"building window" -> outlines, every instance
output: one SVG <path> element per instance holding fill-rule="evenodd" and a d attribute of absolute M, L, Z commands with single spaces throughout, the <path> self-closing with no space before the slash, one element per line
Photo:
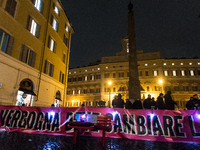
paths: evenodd
<path fill-rule="evenodd" d="M 20 60 L 25 63 L 26 63 L 30 66 L 34 67 L 35 63 L 36 53 L 27 47 L 28 46 L 22 45 L 21 54 Z"/>
<path fill-rule="evenodd" d="M 175 65 L 173 62 L 172 65 Z"/>
<path fill-rule="evenodd" d="M 183 91 L 189 91 L 189 87 L 187 86 L 183 86 Z"/>
<path fill-rule="evenodd" d="M 126 87 L 121 87 L 120 86 L 119 91 L 126 91 Z"/>
<path fill-rule="evenodd" d="M 116 76 L 115 72 L 114 74 L 113 72 L 113 78 L 117 77 Z"/>
<path fill-rule="evenodd" d="M 192 63 L 189 63 L 189 65 L 192 65 Z"/>
<path fill-rule="evenodd" d="M 65 63 L 66 57 L 65 53 L 63 53 L 63 61 L 62 59 L 63 63 Z"/>
<path fill-rule="evenodd" d="M 96 79 L 101 79 L 101 75 L 96 75 Z"/>
<path fill-rule="evenodd" d="M 72 81 L 71 78 L 68 78 L 68 82 L 71 82 Z"/>
<path fill-rule="evenodd" d="M 145 64 L 145 66 L 148 66 L 148 64 Z"/>
<path fill-rule="evenodd" d="M 87 76 L 85 76 L 85 81 L 87 81 Z"/>
<path fill-rule="evenodd" d="M 42 0 L 32 0 L 32 4 L 33 3 L 35 8 L 40 12 L 42 13 L 43 11 L 43 7 L 44 5 Z"/>
<path fill-rule="evenodd" d="M 194 70 L 190 70 L 190 76 L 194 76 L 195 75 L 195 71 Z"/>
<path fill-rule="evenodd" d="M 198 75 L 200 75 L 200 70 L 197 71 Z"/>
<path fill-rule="evenodd" d="M 148 86 L 146 86 L 146 91 L 150 91 L 150 87 Z"/>
<path fill-rule="evenodd" d="M 198 87 L 196 86 L 192 86 L 192 91 L 198 91 Z"/>
<path fill-rule="evenodd" d="M 155 88 L 155 91 L 159 91 L 160 90 L 158 86 L 153 87 Z"/>
<path fill-rule="evenodd" d="M 1 51 L 2 51 L 10 55 L 11 55 L 14 41 L 14 38 L 2 30 L 0 28 L 0 47 Z"/>
<path fill-rule="evenodd" d="M 90 78 L 90 80 L 94 80 L 94 75 L 91 75 Z"/>
<path fill-rule="evenodd" d="M 75 90 L 73 90 L 72 92 L 73 96 L 75 94 Z"/>
<path fill-rule="evenodd" d="M 45 62 L 44 73 L 49 75 L 49 76 L 53 77 L 54 67 L 55 66 L 48 61 L 46 59 Z"/>
<path fill-rule="evenodd" d="M 168 76 L 168 71 L 164 71 L 164 76 Z"/>
<path fill-rule="evenodd" d="M 59 15 L 59 10 L 57 6 L 56 7 L 55 3 L 53 3 L 53 8 L 57 15 Z"/>
<path fill-rule="evenodd" d="M 153 72 L 154 76 L 158 76 L 158 71 L 156 70 L 154 71 Z"/>
<path fill-rule="evenodd" d="M 124 77 L 124 72 L 120 72 L 119 75 L 119 77 Z"/>
<path fill-rule="evenodd" d="M 67 93 L 67 95 L 70 95 L 70 90 L 68 90 Z"/>
<path fill-rule="evenodd" d="M 94 93 L 94 89 L 90 89 L 90 93 Z"/>
<path fill-rule="evenodd" d="M 14 15 L 16 8 L 17 2 L 14 0 L 7 0 L 6 6 L 5 9 L 10 15 L 14 17 Z"/>
<path fill-rule="evenodd" d="M 179 86 L 174 86 L 174 91 L 179 91 Z"/>
<path fill-rule="evenodd" d="M 142 76 L 142 71 L 139 71 L 139 76 Z"/>
<path fill-rule="evenodd" d="M 185 76 L 185 70 L 181 70 L 181 76 Z"/>
<path fill-rule="evenodd" d="M 81 90 L 78 90 L 78 94 L 81 94 Z"/>
<path fill-rule="evenodd" d="M 78 77 L 78 81 L 82 81 L 82 77 Z"/>
<path fill-rule="evenodd" d="M 60 70 L 60 75 L 59 82 L 63 83 L 64 85 L 64 72 L 63 74 Z"/>
<path fill-rule="evenodd" d="M 100 88 L 96 88 L 96 93 L 100 93 Z"/>
<path fill-rule="evenodd" d="M 50 37 L 52 36 L 49 36 L 48 41 L 48 48 L 55 53 L 56 51 L 56 42 Z"/>
<path fill-rule="evenodd" d="M 163 65 L 166 65 L 166 63 L 163 63 Z"/>
<path fill-rule="evenodd" d="M 52 27 L 55 31 L 58 31 L 58 23 L 54 17 L 53 16 L 52 14 L 51 18 L 51 22 L 50 23 Z"/>
<path fill-rule="evenodd" d="M 145 71 L 145 76 L 149 76 L 149 75 L 148 71 Z"/>
<path fill-rule="evenodd" d="M 172 73 L 173 76 L 177 76 L 177 71 L 175 70 L 173 70 Z"/>
<path fill-rule="evenodd" d="M 100 70 L 100 68 L 97 69 Z"/>
<path fill-rule="evenodd" d="M 129 72 L 127 72 L 127 77 L 129 77 Z"/>
<path fill-rule="evenodd" d="M 63 40 L 63 41 L 68 48 L 69 46 L 69 41 L 67 37 L 66 36 L 65 34 Z"/>
<path fill-rule="evenodd" d="M 30 16 L 29 15 L 28 21 L 28 25 L 27 29 L 29 30 L 31 34 L 38 38 L 39 38 L 40 30 L 40 25 L 39 24 L 34 21 L 36 20 L 32 20 L 34 19 Z"/>
<path fill-rule="evenodd" d="M 183 63 L 180 63 L 180 65 L 183 65 Z"/>
<path fill-rule="evenodd" d="M 104 76 L 105 78 L 109 78 L 109 73 L 105 73 Z"/>
<path fill-rule="evenodd" d="M 83 92 L 85 95 L 87 93 L 87 89 L 84 89 Z"/>
<path fill-rule="evenodd" d="M 76 77 L 74 77 L 73 80 L 73 82 L 76 82 Z"/>
<path fill-rule="evenodd" d="M 129 53 L 129 43 L 127 43 L 127 53 Z"/>
<path fill-rule="evenodd" d="M 89 106 L 93 106 L 93 102 L 91 100 L 89 103 Z"/>
<path fill-rule="evenodd" d="M 116 88 L 113 88 L 113 92 L 116 92 Z"/>
<path fill-rule="evenodd" d="M 69 29 L 66 23 L 65 25 L 65 29 L 68 33 L 69 31 Z"/>

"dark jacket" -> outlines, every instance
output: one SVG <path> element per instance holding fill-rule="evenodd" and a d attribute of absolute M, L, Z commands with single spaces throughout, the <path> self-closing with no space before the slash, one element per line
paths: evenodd
<path fill-rule="evenodd" d="M 157 99 L 156 104 L 157 108 L 161 110 L 161 109 L 165 109 L 165 105 L 162 97 L 159 96 Z"/>
<path fill-rule="evenodd" d="M 193 98 L 193 104 L 191 109 L 194 110 L 195 108 L 197 111 L 199 106 L 200 108 L 200 100 Z M 196 107 L 195 104 L 198 104 Z"/>
<path fill-rule="evenodd" d="M 146 98 L 148 99 L 145 99 L 143 103 L 143 107 L 146 109 L 151 109 L 151 106 L 154 106 L 155 108 L 153 109 L 156 109 L 156 102 L 152 99 L 150 98 Z"/>
<path fill-rule="evenodd" d="M 125 104 L 125 109 L 132 109 L 132 104 L 128 99 Z"/>
<path fill-rule="evenodd" d="M 124 108 L 124 100 L 122 99 L 116 99 L 115 104 L 117 109 L 118 108 Z"/>
<path fill-rule="evenodd" d="M 173 99 L 172 101 L 171 93 L 169 90 L 165 96 L 164 95 L 165 101 L 165 105 L 166 109 L 170 110 L 174 110 L 174 105 L 178 105 L 177 104 Z"/>
<path fill-rule="evenodd" d="M 191 100 L 187 101 L 186 106 L 187 110 L 192 110 L 193 106 L 194 108 L 193 104 L 194 100 L 193 99 L 189 99 Z"/>
<path fill-rule="evenodd" d="M 135 100 L 132 106 L 133 109 L 143 109 L 142 104 L 143 103 L 139 100 Z"/>

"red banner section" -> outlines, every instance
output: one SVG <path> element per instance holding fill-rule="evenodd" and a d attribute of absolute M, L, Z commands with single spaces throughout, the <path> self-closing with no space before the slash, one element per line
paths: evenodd
<path fill-rule="evenodd" d="M 74 129 L 68 128 L 68 121 L 76 121 L 77 117 L 85 114 L 87 118 L 87 114 L 98 115 L 110 115 L 112 119 L 112 131 L 105 134 L 109 137 L 119 138 L 123 138 L 143 140 L 163 141 L 170 142 L 195 142 L 200 143 L 200 110 L 184 110 L 180 111 L 158 110 L 135 110 L 115 108 L 106 108 L 84 107 L 72 108 L 38 107 L 2 106 L 0 106 L 0 129 L 5 129 L 11 131 L 17 131 L 26 133 L 43 134 L 68 135 L 72 135 Z M 91 131 L 87 130 L 89 131 L 85 131 L 85 135 L 98 136 L 102 136 L 101 131 Z"/>

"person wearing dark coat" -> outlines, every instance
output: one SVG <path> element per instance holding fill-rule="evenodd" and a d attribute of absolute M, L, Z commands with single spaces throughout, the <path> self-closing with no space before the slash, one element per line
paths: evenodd
<path fill-rule="evenodd" d="M 198 109 L 200 106 L 200 100 L 198 99 L 198 95 L 196 94 L 194 95 L 193 96 L 193 104 L 192 109 L 194 110 L 198 110 Z"/>
<path fill-rule="evenodd" d="M 133 103 L 132 108 L 135 109 L 143 109 L 142 103 L 138 97 Z"/>
<path fill-rule="evenodd" d="M 125 108 L 126 109 L 132 109 L 132 103 L 128 100 L 130 99 L 126 99 Z"/>
<path fill-rule="evenodd" d="M 156 104 L 157 108 L 160 110 L 161 110 L 165 109 L 165 104 L 163 100 L 163 96 L 164 98 L 163 93 L 160 93 L 157 99 Z"/>
<path fill-rule="evenodd" d="M 194 103 L 193 96 L 192 98 L 191 96 L 189 101 L 187 101 L 186 106 L 187 110 L 192 110 L 194 106 L 192 105 L 194 105 L 193 101 Z"/>
<path fill-rule="evenodd" d="M 121 94 L 118 94 L 118 98 L 115 102 L 116 108 L 124 108 L 124 100 L 120 98 L 122 97 Z"/>
<path fill-rule="evenodd" d="M 117 95 L 115 95 L 113 100 L 112 101 L 112 105 L 114 109 L 116 106 L 116 102 L 118 98 Z"/>
<path fill-rule="evenodd" d="M 148 94 L 148 98 L 144 100 L 143 105 L 144 108 L 147 109 L 151 109 L 152 105 L 153 106 L 155 110 L 156 108 L 156 103 L 153 98 L 152 99 L 150 94 Z"/>
<path fill-rule="evenodd" d="M 168 91 L 166 95 L 165 93 L 164 99 L 165 97 L 165 106 L 167 110 L 174 110 L 174 105 L 178 105 L 177 104 L 174 100 L 173 101 L 171 95 L 171 91 Z"/>

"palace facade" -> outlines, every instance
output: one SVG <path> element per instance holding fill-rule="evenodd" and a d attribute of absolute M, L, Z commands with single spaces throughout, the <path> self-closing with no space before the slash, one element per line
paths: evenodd
<path fill-rule="evenodd" d="M 70 107 L 77 107 L 84 103 L 87 106 L 98 106 L 98 101 L 105 101 L 108 108 L 110 101 L 110 106 L 115 95 L 121 93 L 124 100 L 129 98 L 128 88 L 129 76 L 129 70 L 128 57 L 129 53 L 128 38 L 126 37 L 122 39 L 122 51 L 116 54 L 116 56 L 102 57 L 101 60 L 95 63 L 91 63 L 89 66 L 80 68 L 69 69 L 68 82 L 66 101 L 65 106 Z M 159 52 L 144 53 L 142 50 L 138 50 L 137 53 L 138 62 L 139 78 L 141 86 L 141 98 L 143 99 L 147 98 L 147 95 L 150 94 L 156 99 L 161 92 L 165 94 L 168 90 L 172 92 L 172 97 L 178 104 L 177 109 L 184 109 L 186 104 L 186 103 L 193 94 L 198 94 L 200 90 L 200 59 L 196 58 L 190 59 L 183 58 L 179 59 L 175 58 L 171 59 L 165 59 L 161 58 L 161 53 Z"/>
<path fill-rule="evenodd" d="M 17 105 L 50 107 L 53 104 L 63 106 L 66 94 L 67 84 L 66 79 L 68 74 L 69 58 L 70 51 L 71 35 L 74 31 L 61 3 L 60 0 L 0 0 L 0 67 L 0 105 Z"/>

